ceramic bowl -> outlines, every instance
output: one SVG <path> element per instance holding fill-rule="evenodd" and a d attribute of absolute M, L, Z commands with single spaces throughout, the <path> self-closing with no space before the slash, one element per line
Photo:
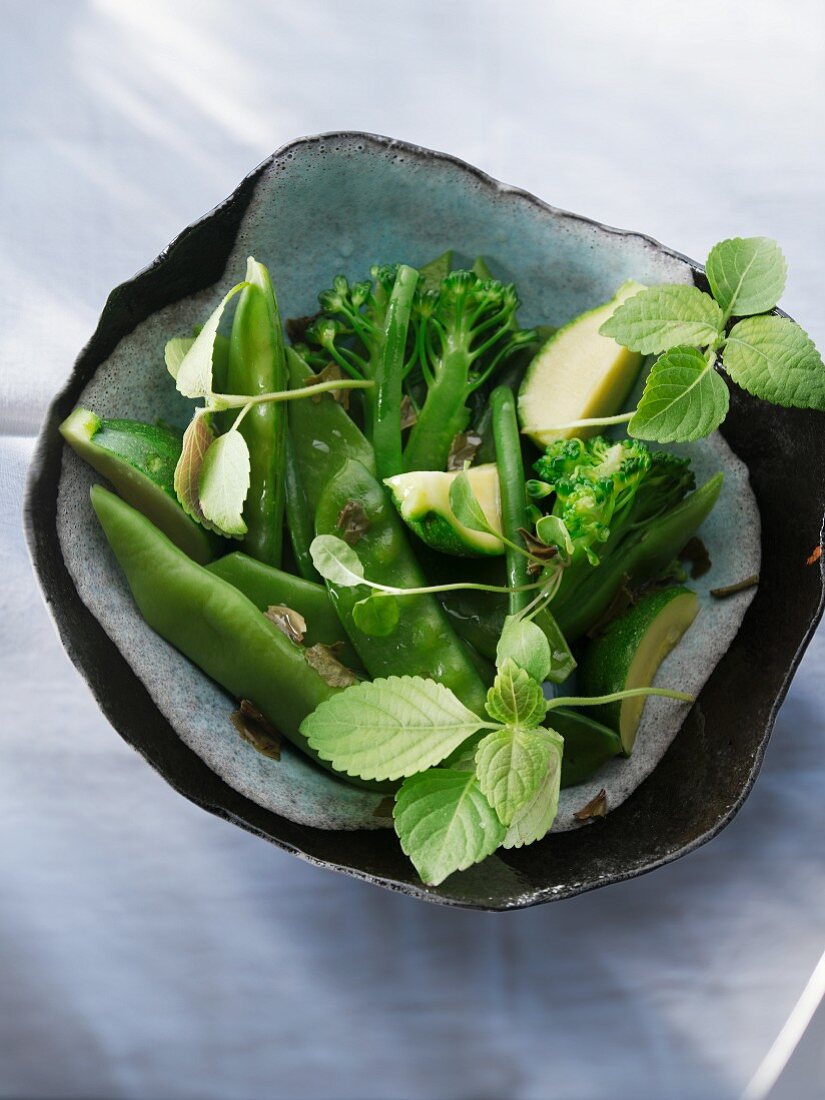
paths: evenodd
<path fill-rule="evenodd" d="M 158 415 L 186 417 L 163 372 L 160 335 L 186 331 L 206 314 L 218 289 L 250 253 L 269 264 L 285 317 L 310 313 L 317 293 L 338 270 L 360 276 L 377 258 L 421 264 L 452 244 L 467 256 L 491 256 L 501 277 L 518 280 L 525 322 L 559 323 L 609 297 L 621 281 L 705 283 L 701 266 L 641 234 L 622 232 L 547 205 L 528 193 L 506 186 L 450 156 L 373 135 L 341 133 L 303 139 L 286 146 L 255 169 L 223 204 L 185 230 L 150 266 L 111 293 L 94 334 L 47 414 L 30 472 L 25 509 L 30 549 L 42 588 L 64 645 L 115 729 L 175 788 L 195 803 L 314 863 L 437 903 L 499 911 L 555 900 L 642 874 L 687 853 L 719 833 L 741 806 L 755 780 L 779 706 L 823 608 L 823 569 L 805 563 L 819 541 L 825 502 L 825 463 L 817 414 L 769 407 L 735 389 L 723 435 L 748 468 L 762 520 L 762 581 L 738 632 L 657 768 L 624 804 L 594 825 L 494 857 L 435 888 L 422 887 L 391 831 L 314 827 L 311 807 L 326 803 L 324 826 L 348 824 L 361 797 L 292 754 L 280 774 L 252 764 L 234 790 L 207 763 L 198 735 L 208 741 L 208 707 L 225 710 L 230 703 L 214 685 L 202 686 L 205 711 L 182 689 L 177 710 L 160 685 L 198 674 L 143 625 L 107 561 L 99 532 L 89 517 L 87 488 L 92 476 L 65 450 L 56 428 L 91 382 L 105 415 Z M 119 650 L 80 596 L 94 583 L 112 594 L 105 622 L 118 625 Z M 269 782 L 269 800 L 281 813 L 256 803 L 256 789 Z M 145 675 L 140 680 L 123 654 L 140 653 Z"/>

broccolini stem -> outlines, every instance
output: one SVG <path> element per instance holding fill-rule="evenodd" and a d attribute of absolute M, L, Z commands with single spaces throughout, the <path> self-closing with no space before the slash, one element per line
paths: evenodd
<path fill-rule="evenodd" d="M 382 479 L 399 474 L 403 467 L 401 433 L 402 378 L 404 369 L 407 338 L 414 295 L 419 273 L 409 266 L 400 264 L 387 309 L 384 341 L 376 369 L 372 431 L 372 440 L 375 451 L 378 476 Z"/>
<path fill-rule="evenodd" d="M 408 471 L 415 470 L 445 470 L 451 444 L 456 435 L 465 429 L 469 420 L 469 412 L 465 405 L 468 389 L 469 358 L 462 350 L 457 350 L 445 357 L 443 368 L 430 385 L 417 420 L 412 429 L 404 454 L 404 469 Z"/>
<path fill-rule="evenodd" d="M 528 569 L 529 561 L 521 553 L 516 553 L 513 545 L 520 537 L 519 530 L 529 526 L 524 472 L 514 395 L 509 388 L 500 385 L 491 394 L 492 424 L 500 489 L 502 528 L 503 534 L 511 545 L 506 545 L 506 567 L 508 584 L 511 590 L 509 596 L 509 612 L 512 616 L 522 611 L 529 601 L 522 587 L 529 581 Z"/>

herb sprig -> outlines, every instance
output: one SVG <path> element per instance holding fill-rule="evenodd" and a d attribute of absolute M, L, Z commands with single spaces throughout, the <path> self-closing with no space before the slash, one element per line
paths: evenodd
<path fill-rule="evenodd" d="M 392 677 L 359 683 L 324 702 L 302 722 L 301 730 L 319 757 L 347 775 L 376 780 L 404 779 L 395 799 L 394 826 L 403 849 L 426 884 L 437 885 L 452 874 L 486 858 L 499 847 L 520 847 L 543 838 L 556 820 L 564 740 L 545 720 L 555 707 L 593 705 L 638 695 L 659 695 L 690 702 L 691 696 L 667 689 L 639 688 L 596 699 L 544 698 L 541 685 L 550 665 L 546 638 L 533 623 L 509 617 L 502 634 L 497 661 L 497 676 L 487 695 L 485 717 L 468 710 L 449 689 L 433 680 L 412 676 Z"/>
<path fill-rule="evenodd" d="M 662 443 L 694 441 L 712 433 L 725 420 L 729 407 L 729 393 L 718 364 L 732 380 L 752 395 L 780 406 L 825 410 L 825 365 L 816 347 L 801 327 L 790 319 L 771 315 L 784 290 L 788 266 L 776 242 L 764 237 L 726 239 L 713 247 L 707 259 L 706 272 L 712 295 L 688 285 L 663 285 L 647 288 L 621 304 L 599 330 L 636 353 L 660 355 L 650 371 L 638 407 L 627 414 L 576 421 L 575 428 L 587 428 L 626 423 L 629 436 Z M 560 430 L 575 426 L 571 424 L 554 426 Z"/>

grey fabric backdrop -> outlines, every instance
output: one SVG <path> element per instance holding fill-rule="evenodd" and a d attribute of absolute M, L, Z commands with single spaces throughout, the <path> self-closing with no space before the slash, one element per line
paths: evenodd
<path fill-rule="evenodd" d="M 30 573 L 19 522 L 23 478 L 43 409 L 91 332 L 108 290 L 150 260 L 182 226 L 214 205 L 269 151 L 300 134 L 343 128 L 373 130 L 447 150 L 554 203 L 623 227 L 639 228 L 698 258 L 722 235 L 765 233 L 782 241 L 792 272 L 784 303 L 825 347 L 822 285 L 825 86 L 825 16 L 819 0 L 675 4 L 482 0 L 390 5 L 376 0 L 216 3 L 100 0 L 96 3 L 4 0 L 0 5 L 0 510 L 0 676 L 6 716 L 0 740 L 0 1091 L 6 1097 L 343 1098 L 735 1098 L 755 1069 L 825 946 L 823 635 L 815 639 L 781 715 L 758 786 L 736 821 L 712 845 L 649 877 L 550 907 L 500 917 L 435 909 L 317 870 L 196 809 L 174 795 L 108 727 L 58 645 Z"/>

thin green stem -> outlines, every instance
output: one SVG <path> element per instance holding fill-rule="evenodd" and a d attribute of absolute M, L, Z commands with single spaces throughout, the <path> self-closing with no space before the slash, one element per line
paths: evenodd
<path fill-rule="evenodd" d="M 464 590 L 482 591 L 507 594 L 511 592 L 534 591 L 544 584 L 540 581 L 535 583 L 514 588 L 506 586 L 500 586 L 474 582 L 457 582 L 439 585 L 404 589 L 382 584 L 362 578 L 359 583 L 383 593 L 399 597 L 413 595 L 419 595 Z"/>
<path fill-rule="evenodd" d="M 547 711 L 560 707 L 573 707 L 602 705 L 629 698 L 644 696 L 658 696 L 691 703 L 694 701 L 694 697 L 688 694 L 665 688 L 645 687 L 627 689 L 606 695 L 589 697 L 557 697 L 548 701 L 547 706 Z"/>
<path fill-rule="evenodd" d="M 522 434 L 552 433 L 584 428 L 608 426 L 629 422 L 635 414 L 635 409 L 629 412 L 601 418 L 587 418 L 558 425 L 522 428 Z"/>
<path fill-rule="evenodd" d="M 374 387 L 373 380 L 337 379 L 295 389 L 276 391 L 253 396 L 237 394 L 213 394 L 207 399 L 209 411 L 220 411 L 232 409 L 241 409 L 245 406 L 281 402 L 310 397 L 327 392 L 352 389 L 370 389 Z"/>
<path fill-rule="evenodd" d="M 231 427 L 230 431 L 234 431 L 238 429 L 244 418 L 253 406 L 253 402 L 247 401 L 247 403 L 240 411 Z"/>

